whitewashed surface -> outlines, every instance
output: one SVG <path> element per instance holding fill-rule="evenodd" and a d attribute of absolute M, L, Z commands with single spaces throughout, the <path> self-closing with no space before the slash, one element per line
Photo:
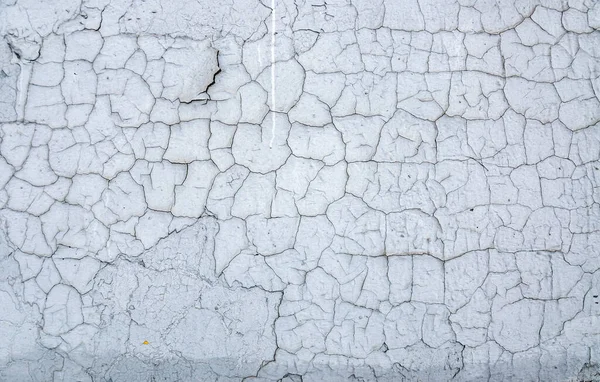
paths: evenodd
<path fill-rule="evenodd" d="M 0 9 L 0 380 L 7 381 L 564 381 L 600 381 L 600 0 L 383 0 L 1 0 Z"/>

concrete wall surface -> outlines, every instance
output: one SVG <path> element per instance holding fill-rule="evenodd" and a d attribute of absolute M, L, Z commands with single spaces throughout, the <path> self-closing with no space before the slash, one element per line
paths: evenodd
<path fill-rule="evenodd" d="M 128 382 L 133 381 L 297 382 L 328 381 L 600 381 L 600 0 L 1 0 L 0 11 L 0 381 Z"/>

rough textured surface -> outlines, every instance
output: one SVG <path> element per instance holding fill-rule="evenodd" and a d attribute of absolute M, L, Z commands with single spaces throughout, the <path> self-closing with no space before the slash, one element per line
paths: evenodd
<path fill-rule="evenodd" d="M 0 380 L 11 381 L 483 381 L 600 381 L 600 1 L 593 0 L 277 0 L 273 1 L 139 0 L 4 0 L 0 8 Z"/>

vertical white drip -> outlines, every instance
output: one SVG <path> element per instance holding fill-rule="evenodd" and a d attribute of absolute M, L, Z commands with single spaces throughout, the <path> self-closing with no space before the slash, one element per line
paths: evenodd
<path fill-rule="evenodd" d="M 274 140 L 275 132 L 275 115 L 273 112 L 275 109 L 276 96 L 275 91 L 275 24 L 275 16 L 276 12 L 275 5 L 275 0 L 271 0 L 272 13 L 271 18 L 271 110 L 272 134 L 269 146 L 271 149 Z"/>
<path fill-rule="evenodd" d="M 25 118 L 25 107 L 27 102 L 29 85 L 31 79 L 33 64 L 29 62 L 25 61 L 15 60 L 14 62 L 18 64 L 20 68 L 17 84 L 17 90 L 15 106 L 15 111 L 17 115 L 17 119 L 19 122 L 23 122 Z"/>

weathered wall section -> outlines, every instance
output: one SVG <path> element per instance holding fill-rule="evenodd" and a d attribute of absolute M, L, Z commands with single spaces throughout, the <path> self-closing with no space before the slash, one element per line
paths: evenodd
<path fill-rule="evenodd" d="M 0 340 L 0 381 L 363 381 L 600 380 L 600 2 L 592 0 L 370 0 L 306 1 L 80 0 L 8 0 L 0 5 Z"/>

